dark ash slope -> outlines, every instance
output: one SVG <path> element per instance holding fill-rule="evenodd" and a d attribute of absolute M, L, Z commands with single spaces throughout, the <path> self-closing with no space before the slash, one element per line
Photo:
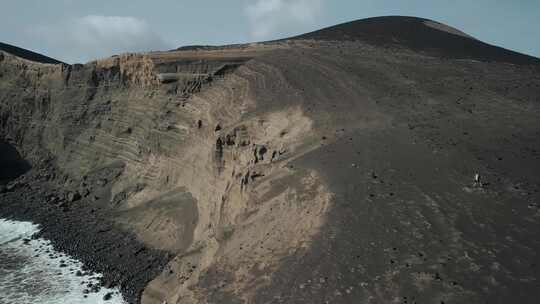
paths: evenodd
<path fill-rule="evenodd" d="M 56 64 L 62 63 L 62 62 L 52 58 L 21 48 L 15 46 L 0 42 L 0 50 L 25 59 L 32 61 L 41 63 Z"/>
<path fill-rule="evenodd" d="M 517 64 L 540 64 L 540 59 L 491 45 L 465 35 L 454 29 L 428 19 L 413 17 L 389 16 L 387 17 L 377 17 L 350 22 L 295 37 L 294 39 L 308 39 L 341 41 L 348 40 L 356 40 L 379 46 L 400 46 L 431 55 L 439 56 L 452 59 L 470 59 L 491 62 L 505 62 Z M 426 26 L 426 24 L 445 27 L 453 32 L 440 30 L 433 26 Z"/>

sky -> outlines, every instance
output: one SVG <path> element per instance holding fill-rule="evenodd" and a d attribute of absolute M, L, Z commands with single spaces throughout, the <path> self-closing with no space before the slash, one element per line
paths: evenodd
<path fill-rule="evenodd" d="M 135 52 L 171 49 L 187 45 L 217 45 L 252 42 L 283 38 L 358 19 L 388 15 L 403 15 L 429 18 L 455 27 L 483 41 L 540 58 L 540 0 L 319 0 L 113 0 L 0 0 L 0 41 L 35 51 L 68 63 L 83 62 L 124 52 Z"/>

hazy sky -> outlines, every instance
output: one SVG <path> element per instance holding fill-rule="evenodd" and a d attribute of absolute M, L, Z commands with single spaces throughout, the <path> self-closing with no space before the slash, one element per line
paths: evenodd
<path fill-rule="evenodd" d="M 352 20 L 383 15 L 406 15 L 430 18 L 453 26 L 486 42 L 540 57 L 540 0 L 290 0 L 63 0 L 1 0 L 0 19 L 0 41 L 36 51 L 69 63 L 81 62 L 122 52 L 172 49 L 183 45 L 204 44 L 228 44 L 281 38 Z"/>

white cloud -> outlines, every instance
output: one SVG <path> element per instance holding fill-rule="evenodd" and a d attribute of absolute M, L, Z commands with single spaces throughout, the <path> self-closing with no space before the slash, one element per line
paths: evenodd
<path fill-rule="evenodd" d="M 289 32 L 303 30 L 309 26 L 315 24 L 323 9 L 323 0 L 257 0 L 253 3 L 248 3 L 245 8 L 245 12 L 250 22 L 252 38 L 258 40 L 275 38 L 274 36 L 281 32 Z"/>
<path fill-rule="evenodd" d="M 115 16 L 89 15 L 83 17 L 70 19 L 63 22 L 31 28 L 29 32 L 46 43 L 54 54 L 58 59 L 70 62 L 82 62 L 123 52 L 136 52 L 168 49 L 168 45 L 158 34 L 153 31 L 145 20 L 133 17 Z"/>

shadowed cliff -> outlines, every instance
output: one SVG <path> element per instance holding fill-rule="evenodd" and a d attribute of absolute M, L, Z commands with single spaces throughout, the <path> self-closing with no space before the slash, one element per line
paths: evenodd
<path fill-rule="evenodd" d="M 1 154 L 0 163 L 0 185 L 4 184 L 16 178 L 25 173 L 30 169 L 30 165 L 25 161 L 21 157 L 16 149 L 12 146 L 7 143 L 0 141 L 0 156 Z"/>
<path fill-rule="evenodd" d="M 414 17 L 394 16 L 377 17 L 354 21 L 323 29 L 296 37 L 293 39 L 310 39 L 335 41 L 352 40 L 363 41 L 367 43 L 384 47 L 398 46 L 407 48 L 430 55 L 453 59 L 470 59 L 488 62 L 492 61 L 519 64 L 540 64 L 540 59 L 538 58 L 497 47 L 478 40 L 452 27 L 427 19 Z"/>

